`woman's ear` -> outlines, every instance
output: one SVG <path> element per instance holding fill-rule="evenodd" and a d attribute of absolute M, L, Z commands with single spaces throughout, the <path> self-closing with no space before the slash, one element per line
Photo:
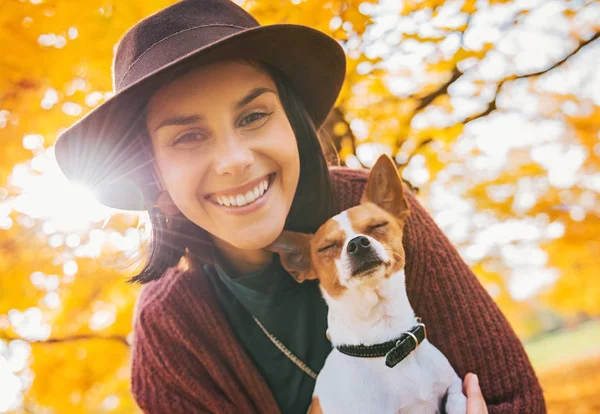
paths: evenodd
<path fill-rule="evenodd" d="M 155 158 L 153 163 L 154 167 L 154 172 L 156 176 L 159 187 L 161 191 L 157 198 L 155 205 L 161 212 L 167 216 L 172 216 L 176 215 L 180 213 L 180 211 L 173 201 L 166 187 L 166 185 Z"/>
<path fill-rule="evenodd" d="M 177 215 L 180 211 L 171 198 L 167 190 L 161 192 L 157 198 L 156 205 L 161 212 L 167 216 L 172 216 Z"/>
<path fill-rule="evenodd" d="M 280 255 L 282 266 L 294 277 L 296 281 L 300 283 L 306 280 L 316 279 L 317 277 L 313 267 L 310 252 L 310 243 L 312 235 L 302 233 L 287 231 L 283 231 L 276 241 L 265 248 Z"/>
<path fill-rule="evenodd" d="M 155 157 L 152 163 L 153 165 L 153 169 L 156 181 L 158 184 L 160 191 L 162 192 L 167 190 L 166 184 L 163 176 L 157 162 L 156 158 Z"/>

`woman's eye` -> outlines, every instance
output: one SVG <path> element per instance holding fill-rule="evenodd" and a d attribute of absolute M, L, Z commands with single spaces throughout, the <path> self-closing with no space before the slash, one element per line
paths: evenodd
<path fill-rule="evenodd" d="M 203 135 L 197 132 L 191 132 L 182 135 L 173 140 L 173 141 L 172 145 L 183 144 L 181 143 L 200 142 L 207 138 Z"/>
<path fill-rule="evenodd" d="M 267 117 L 269 114 L 261 112 L 254 112 L 247 116 L 241 120 L 240 125 L 241 127 L 246 126 L 259 120 Z"/>

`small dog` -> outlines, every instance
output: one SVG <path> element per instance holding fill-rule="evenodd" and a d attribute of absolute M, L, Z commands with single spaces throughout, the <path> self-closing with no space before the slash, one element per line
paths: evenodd
<path fill-rule="evenodd" d="M 283 266 L 298 282 L 318 278 L 322 294 L 328 305 L 328 336 L 334 348 L 327 358 L 324 366 L 318 376 L 309 413 L 435 413 L 466 414 L 466 398 L 462 392 L 462 382 L 446 358 L 426 337 L 425 327 L 415 315 L 407 296 L 405 286 L 405 253 L 402 244 L 404 223 L 409 215 L 409 207 L 404 195 L 401 179 L 393 162 L 388 156 L 381 156 L 372 169 L 360 204 L 343 212 L 324 223 L 314 235 L 290 232 L 285 232 L 269 247 L 280 255 Z"/>

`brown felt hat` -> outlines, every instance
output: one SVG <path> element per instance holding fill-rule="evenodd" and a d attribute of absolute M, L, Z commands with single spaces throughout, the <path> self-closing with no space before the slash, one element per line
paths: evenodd
<path fill-rule="evenodd" d="M 110 207 L 127 210 L 143 210 L 154 204 L 160 190 L 152 174 L 151 156 L 147 145 L 142 145 L 144 127 L 140 126 L 145 105 L 156 90 L 184 68 L 229 59 L 251 59 L 275 66 L 285 74 L 304 103 L 318 130 L 331 110 L 340 91 L 345 75 L 346 61 L 343 49 L 334 39 L 319 31 L 302 25 L 280 24 L 261 26 L 250 14 L 229 0 L 183 0 L 141 21 L 128 31 L 119 42 L 113 62 L 113 96 L 91 111 L 59 136 L 55 148 L 57 162 L 68 179 L 86 186 L 94 191 L 99 202 Z"/>

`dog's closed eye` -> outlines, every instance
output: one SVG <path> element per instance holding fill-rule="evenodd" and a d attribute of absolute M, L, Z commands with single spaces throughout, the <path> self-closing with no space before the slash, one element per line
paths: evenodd
<path fill-rule="evenodd" d="M 339 247 L 340 244 L 337 242 L 334 242 L 330 243 L 318 248 L 317 251 L 318 252 L 320 253 L 336 247 Z"/>
<path fill-rule="evenodd" d="M 384 222 L 379 222 L 370 226 L 367 228 L 367 232 L 370 233 L 376 230 L 384 227 L 388 225 L 390 223 L 387 221 L 382 221 Z"/>

